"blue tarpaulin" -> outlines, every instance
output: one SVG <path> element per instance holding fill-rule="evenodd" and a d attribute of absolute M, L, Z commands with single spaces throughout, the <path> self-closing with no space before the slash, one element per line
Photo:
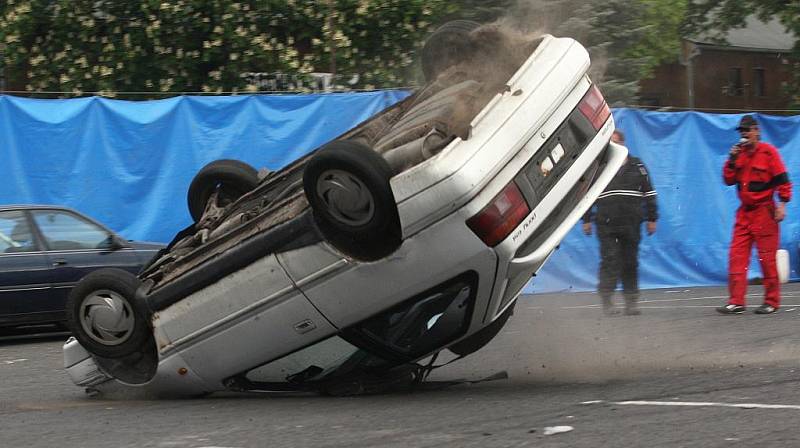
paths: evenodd
<path fill-rule="evenodd" d="M 127 238 L 167 242 L 190 222 L 185 193 L 194 174 L 208 162 L 224 158 L 240 159 L 258 168 L 279 169 L 409 94 L 400 90 L 362 93 L 215 97 L 179 97 L 156 101 L 135 102 L 97 98 L 45 100 L 0 96 L 0 148 L 4 167 L 0 203 L 38 203 L 67 205 L 98 219 Z M 731 145 L 739 139 L 734 129 L 742 114 L 668 113 L 622 109 L 613 111 L 619 127 L 625 131 L 631 152 L 642 158 L 652 174 L 661 216 L 655 236 L 643 238 L 640 253 L 640 286 L 644 288 L 720 284 L 726 282 L 727 250 L 737 201 L 734 188 L 722 185 L 721 169 Z M 594 290 L 596 281 L 598 253 L 597 238 L 584 236 L 577 225 L 525 291 L 536 292 Z M 792 179 L 800 180 L 800 116 L 786 117 L 755 115 L 761 123 L 763 139 L 779 147 Z M 792 261 L 791 278 L 797 280 L 800 210 L 794 201 L 788 207 L 788 218 L 782 225 L 782 246 L 790 251 Z M 759 275 L 757 262 L 751 276 Z"/>
<path fill-rule="evenodd" d="M 743 114 L 714 114 L 691 112 L 650 112 L 628 109 L 614 110 L 617 127 L 625 132 L 627 145 L 632 155 L 642 158 L 649 171 L 656 191 L 660 217 L 655 235 L 649 237 L 643 232 L 639 258 L 640 288 L 654 288 L 698 285 L 719 285 L 727 282 L 728 250 L 738 201 L 735 186 L 725 186 L 722 180 L 722 169 L 730 148 L 740 138 L 735 129 Z M 578 224 L 568 235 L 541 271 L 526 288 L 526 292 L 583 291 L 596 289 L 599 252 L 596 236 L 584 236 Z M 771 116 L 754 114 L 761 126 L 762 140 L 777 146 L 792 181 L 800 182 L 800 116 Z M 800 239 L 800 208 L 796 199 L 787 205 L 787 219 L 781 224 L 781 246 L 790 252 L 790 279 L 798 280 L 798 243 Z M 751 278 L 760 276 L 760 267 L 755 256 L 751 261 Z"/>
<path fill-rule="evenodd" d="M 47 100 L 0 96 L 0 146 L 4 163 L 3 185 L 0 189 L 0 204 L 22 204 L 33 203 L 66 205 L 89 215 L 130 239 L 166 242 L 192 222 L 187 208 L 186 193 L 193 176 L 208 162 L 226 158 L 242 160 L 257 168 L 279 169 L 408 95 L 405 91 L 377 91 L 364 93 L 209 97 L 186 96 L 154 101 L 133 102 L 95 97 L 63 100 Z"/>

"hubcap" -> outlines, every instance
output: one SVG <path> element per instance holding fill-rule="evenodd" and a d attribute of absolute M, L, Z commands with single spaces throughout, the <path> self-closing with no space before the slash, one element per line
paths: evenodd
<path fill-rule="evenodd" d="M 349 226 L 360 226 L 369 222 L 375 214 L 375 201 L 367 186 L 356 176 L 346 171 L 333 169 L 323 172 L 317 182 L 317 195 L 322 201 L 327 212 L 340 222 Z"/>
<path fill-rule="evenodd" d="M 135 318 L 133 311 L 128 301 L 119 294 L 110 290 L 98 290 L 89 295 L 80 306 L 80 323 L 85 333 L 96 342 L 109 346 L 113 346 L 121 344 L 129 338 L 133 331 Z"/>

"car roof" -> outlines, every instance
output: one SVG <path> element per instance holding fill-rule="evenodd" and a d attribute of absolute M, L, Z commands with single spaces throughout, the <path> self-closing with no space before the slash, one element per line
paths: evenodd
<path fill-rule="evenodd" d="M 0 205 L 0 211 L 19 210 L 23 209 L 27 210 L 48 209 L 53 209 L 66 210 L 76 212 L 74 209 L 64 206 L 58 205 L 36 204 L 9 204 L 5 205 Z"/>
<path fill-rule="evenodd" d="M 70 212 L 90 221 L 108 232 L 117 234 L 104 224 L 91 217 L 72 208 L 66 206 L 42 204 L 8 204 L 6 205 L 0 205 L 0 212 L 18 210 L 60 210 Z"/>

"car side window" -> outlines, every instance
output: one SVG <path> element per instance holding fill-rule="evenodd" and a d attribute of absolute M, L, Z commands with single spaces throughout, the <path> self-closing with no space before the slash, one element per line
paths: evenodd
<path fill-rule="evenodd" d="M 0 212 L 0 252 L 9 253 L 36 251 L 36 247 L 33 234 L 22 210 L 15 210 L 13 211 Z"/>
<path fill-rule="evenodd" d="M 50 250 L 70 250 L 93 249 L 108 247 L 110 240 L 110 234 L 102 228 L 69 212 L 53 210 L 37 210 L 32 212 L 34 220 L 45 239 L 47 245 Z"/>

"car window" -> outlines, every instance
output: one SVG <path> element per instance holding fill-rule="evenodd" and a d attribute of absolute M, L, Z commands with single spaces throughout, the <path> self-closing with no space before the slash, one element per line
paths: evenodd
<path fill-rule="evenodd" d="M 109 233 L 102 228 L 71 213 L 63 211 L 32 211 L 34 220 L 44 237 L 48 247 L 52 250 L 69 250 L 94 249 L 108 247 L 111 241 Z"/>
<path fill-rule="evenodd" d="M 28 252 L 36 250 L 34 238 L 23 211 L 19 210 L 0 212 L 0 252 L 8 253 L 21 252 Z"/>

